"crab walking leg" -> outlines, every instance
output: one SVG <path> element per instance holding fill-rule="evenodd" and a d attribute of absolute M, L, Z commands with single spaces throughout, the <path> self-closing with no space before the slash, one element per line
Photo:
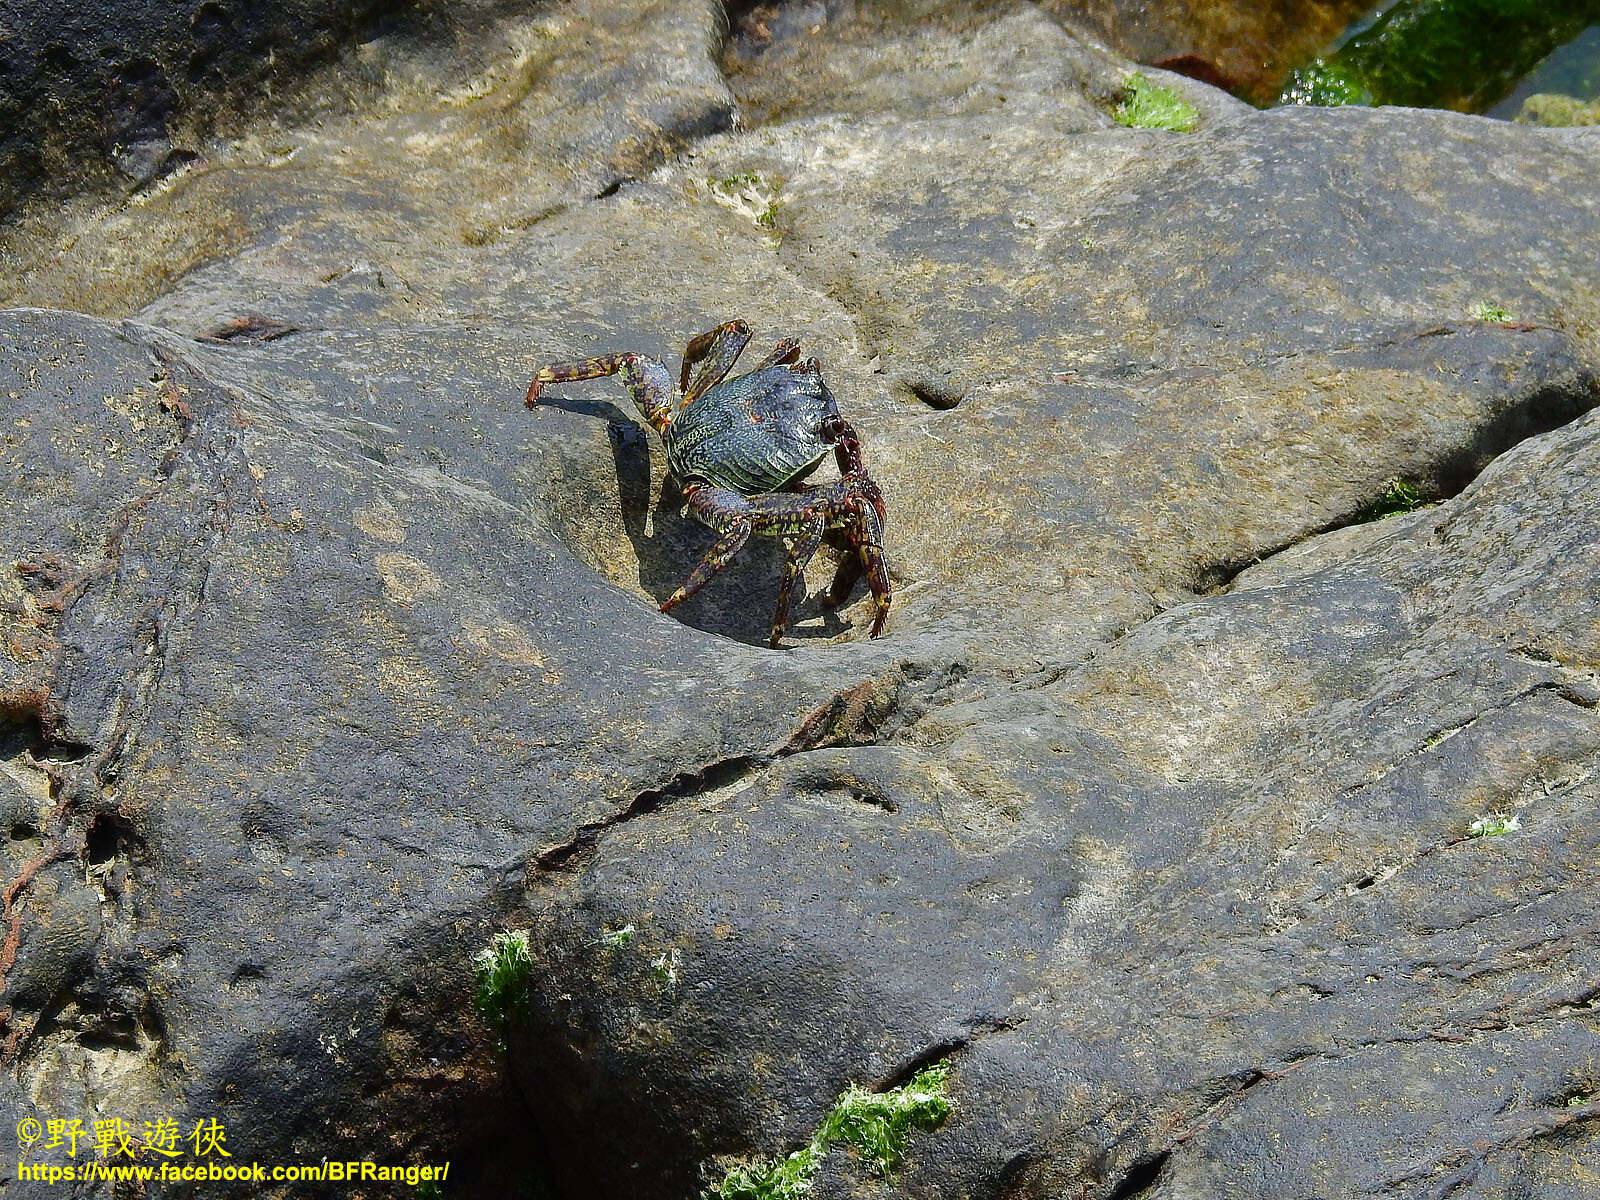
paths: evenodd
<path fill-rule="evenodd" d="M 679 389 L 682 394 L 682 405 L 689 404 L 725 378 L 751 338 L 749 323 L 735 319 L 691 339 L 684 352 Z M 705 363 L 690 384 L 690 374 L 693 367 L 703 359 Z"/>
<path fill-rule="evenodd" d="M 672 391 L 670 375 L 660 361 L 637 354 L 624 352 L 593 359 L 548 364 L 537 371 L 528 389 L 526 403 L 529 408 L 537 407 L 543 387 L 552 383 L 583 381 L 615 374 L 620 376 L 634 402 L 651 426 L 660 433 L 670 423 Z"/>
<path fill-rule="evenodd" d="M 874 598 L 876 614 L 868 636 L 880 637 L 886 628 L 892 594 L 883 547 L 883 526 L 880 510 L 881 500 L 874 485 L 870 490 L 851 499 L 848 517 L 840 522 L 852 551 L 841 560 L 831 587 L 823 602 L 827 607 L 838 607 L 844 603 L 857 580 L 865 574 Z"/>
<path fill-rule="evenodd" d="M 793 591 L 807 564 L 819 547 L 826 528 L 826 521 L 820 515 L 805 525 L 789 548 L 774 613 L 769 646 L 776 649 L 789 624 Z"/>
<path fill-rule="evenodd" d="M 873 594 L 876 614 L 868 636 L 875 638 L 881 636 L 885 631 L 892 601 L 892 591 L 888 575 L 887 562 L 883 552 L 881 523 L 871 504 L 863 506 L 863 520 L 867 533 L 857 547 L 859 557 L 865 568 L 867 580 Z"/>
<path fill-rule="evenodd" d="M 841 478 L 850 496 L 842 515 L 830 523 L 844 529 L 848 543 L 853 551 L 841 560 L 832 585 L 822 601 L 827 607 L 838 607 L 846 601 L 855 583 L 865 574 L 874 597 L 877 612 L 869 636 L 880 637 L 886 626 L 892 595 L 883 547 L 884 504 L 881 492 L 866 471 L 857 434 L 849 423 L 836 417 L 823 431 L 824 436 L 832 439 Z"/>
<path fill-rule="evenodd" d="M 743 547 L 752 532 L 751 507 L 746 499 L 732 490 L 706 487 L 702 484 L 688 484 L 686 488 L 686 499 L 689 507 L 696 517 L 721 535 L 683 584 L 659 608 L 664 613 L 690 597 L 714 577 Z"/>

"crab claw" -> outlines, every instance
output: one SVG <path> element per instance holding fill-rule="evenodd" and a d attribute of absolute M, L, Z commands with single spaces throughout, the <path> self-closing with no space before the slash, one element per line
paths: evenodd
<path fill-rule="evenodd" d="M 527 391 L 525 403 L 528 408 L 537 407 L 544 383 L 536 377 L 530 384 Z"/>

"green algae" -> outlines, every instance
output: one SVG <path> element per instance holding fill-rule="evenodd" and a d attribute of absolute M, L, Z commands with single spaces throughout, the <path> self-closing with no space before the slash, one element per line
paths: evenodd
<path fill-rule="evenodd" d="M 1362 511 L 1357 518 L 1357 523 L 1364 523 L 1412 512 L 1424 506 L 1426 502 L 1420 489 L 1414 484 L 1404 480 L 1394 479 L 1389 481 L 1382 496 Z"/>
<path fill-rule="evenodd" d="M 1473 320 L 1482 322 L 1503 324 L 1512 322 L 1514 318 L 1510 312 L 1497 304 L 1485 301 L 1475 302 L 1469 311 L 1469 315 Z"/>
<path fill-rule="evenodd" d="M 1518 123 L 1546 127 L 1600 126 L 1600 100 L 1585 102 L 1574 97 L 1556 93 L 1538 93 L 1527 96 L 1514 120 Z"/>
<path fill-rule="evenodd" d="M 526 1012 L 531 1002 L 531 986 L 533 966 L 528 932 L 524 930 L 499 932 L 473 959 L 476 987 L 473 1000 L 474 1006 L 486 1019 L 503 1026 Z"/>
<path fill-rule="evenodd" d="M 1332 52 L 1294 71 L 1279 96 L 1278 103 L 1310 105 L 1388 104 L 1482 112 L 1503 98 L 1550 53 L 1600 18 L 1600 5 L 1593 0 L 1401 0 Z"/>
<path fill-rule="evenodd" d="M 1175 90 L 1155 83 L 1138 72 L 1128 78 L 1120 103 L 1112 115 L 1117 123 L 1131 128 L 1162 129 L 1186 133 L 1193 129 L 1199 118 L 1198 110 L 1182 98 Z"/>
<path fill-rule="evenodd" d="M 806 1194 L 829 1149 L 836 1144 L 849 1145 L 880 1174 L 887 1175 L 904 1156 L 913 1132 L 935 1129 L 954 1107 L 948 1095 L 949 1063 L 941 1062 L 920 1071 L 904 1086 L 878 1094 L 853 1085 L 845 1091 L 806 1145 L 783 1159 L 735 1167 L 728 1171 L 720 1183 L 704 1192 L 704 1200 L 797 1200 Z"/>
<path fill-rule="evenodd" d="M 1469 828 L 1469 835 L 1473 837 L 1503 837 L 1521 828 L 1520 821 L 1516 815 L 1498 812 L 1494 812 L 1474 820 Z"/>

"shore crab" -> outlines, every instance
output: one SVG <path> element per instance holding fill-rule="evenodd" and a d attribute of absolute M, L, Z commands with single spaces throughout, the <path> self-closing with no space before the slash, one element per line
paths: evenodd
<path fill-rule="evenodd" d="M 768 644 L 776 648 L 789 623 L 794 588 L 828 529 L 841 529 L 849 548 L 822 603 L 832 607 L 841 604 L 864 574 L 877 607 L 869 636 L 883 634 L 892 600 L 883 543 L 886 512 L 882 494 L 866 470 L 855 430 L 841 417 L 815 358 L 800 360 L 797 339 L 783 339 L 750 373 L 727 377 L 752 336 L 747 322 L 735 319 L 694 338 L 687 344 L 676 389 L 664 363 L 630 351 L 540 367 L 527 390 L 527 406 L 536 407 L 545 385 L 619 375 L 642 415 L 663 439 L 667 465 L 692 513 L 719 536 L 685 581 L 659 608 L 665 613 L 700 589 L 738 553 L 752 534 L 786 538 L 789 545 Z M 832 450 L 841 478 L 816 486 L 803 482 Z"/>

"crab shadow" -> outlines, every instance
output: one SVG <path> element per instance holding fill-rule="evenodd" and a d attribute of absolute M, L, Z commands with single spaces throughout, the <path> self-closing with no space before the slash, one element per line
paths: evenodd
<path fill-rule="evenodd" d="M 683 512 L 682 495 L 669 477 L 656 492 L 651 461 L 662 452 L 655 436 L 615 403 L 545 394 L 540 405 L 606 421 L 623 527 L 637 561 L 639 586 L 660 605 L 675 592 L 714 543 L 714 532 Z M 786 556 L 785 542 L 778 538 L 752 537 L 738 555 L 698 592 L 665 615 L 691 627 L 755 646 L 766 647 Z M 835 611 L 820 604 L 815 591 L 795 597 L 791 623 L 783 638 L 784 646 L 827 640 L 844 633 L 848 627 Z M 841 547 L 831 533 L 807 574 L 812 587 L 825 590 Z"/>

